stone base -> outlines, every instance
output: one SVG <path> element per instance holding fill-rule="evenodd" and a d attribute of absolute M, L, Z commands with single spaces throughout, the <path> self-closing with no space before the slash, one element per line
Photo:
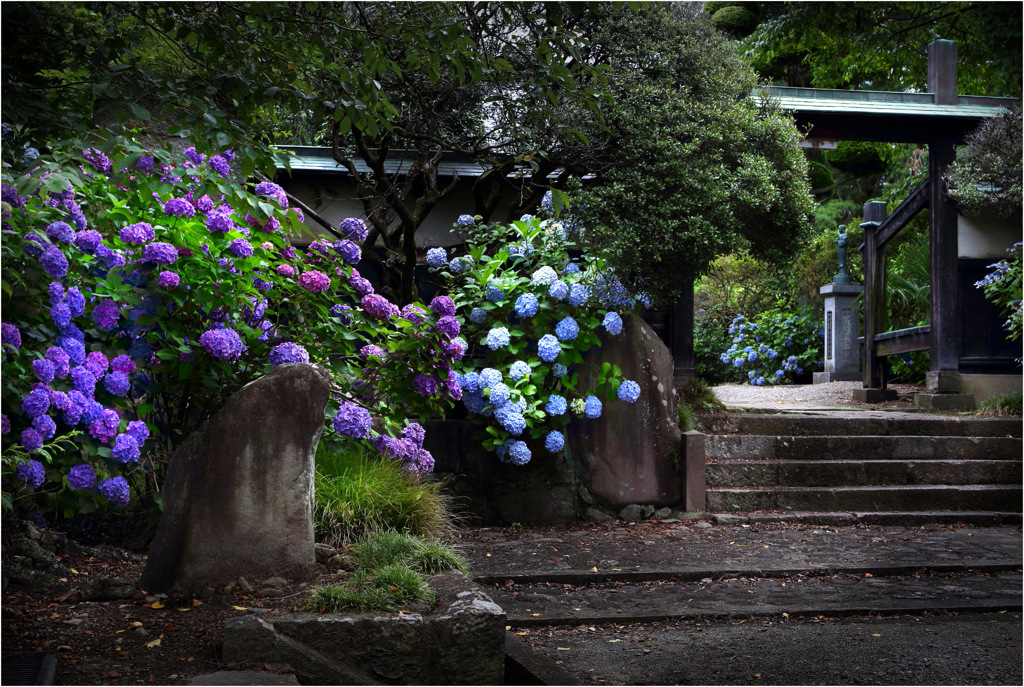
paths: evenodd
<path fill-rule="evenodd" d="M 947 371 L 930 371 L 926 373 L 926 389 L 929 394 L 960 393 L 961 389 L 961 381 L 959 372 Z"/>
<path fill-rule="evenodd" d="M 942 394 L 915 394 L 914 399 L 915 406 L 920 408 L 929 410 L 952 411 L 970 411 L 976 409 L 975 396 L 972 394 L 944 393 Z"/>
<path fill-rule="evenodd" d="M 859 381 L 863 378 L 861 374 L 858 370 L 857 372 L 813 372 L 813 385 L 841 381 Z"/>
<path fill-rule="evenodd" d="M 872 404 L 896 400 L 898 397 L 898 392 L 893 389 L 864 388 L 853 390 L 853 399 L 858 402 Z"/>

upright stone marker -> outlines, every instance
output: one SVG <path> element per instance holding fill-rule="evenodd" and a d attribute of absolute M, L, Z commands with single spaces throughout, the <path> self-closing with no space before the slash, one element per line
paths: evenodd
<path fill-rule="evenodd" d="M 276 576 L 292 579 L 309 579 L 315 568 L 313 521 L 312 517 L 314 456 L 322 427 L 330 389 L 328 372 L 318 366 L 306 364 L 283 364 L 234 393 L 223 409 L 186 440 L 173 456 L 163 490 L 164 509 L 141 581 L 146 591 L 187 593 L 236 581 L 240 575 L 256 580 Z"/>
<path fill-rule="evenodd" d="M 831 283 L 820 288 L 820 293 L 825 296 L 825 315 L 824 330 L 825 334 L 824 371 L 813 373 L 813 383 L 817 384 L 835 381 L 860 381 L 862 377 L 860 369 L 859 326 L 859 310 L 854 303 L 857 298 L 863 291 L 863 286 L 854 284 Z"/>

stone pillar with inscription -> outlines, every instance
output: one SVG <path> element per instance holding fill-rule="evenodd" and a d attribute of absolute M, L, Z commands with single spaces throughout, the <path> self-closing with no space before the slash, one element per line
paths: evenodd
<path fill-rule="evenodd" d="M 863 291 L 863 286 L 855 284 L 832 283 L 821 287 L 820 291 L 825 297 L 825 312 L 824 371 L 813 373 L 813 384 L 836 381 L 861 381 L 859 343 L 859 307 L 854 303 Z"/>

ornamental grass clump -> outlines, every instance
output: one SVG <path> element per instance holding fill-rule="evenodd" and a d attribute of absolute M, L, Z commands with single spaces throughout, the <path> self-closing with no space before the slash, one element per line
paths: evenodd
<path fill-rule="evenodd" d="M 248 188 L 223 177 L 234 156 L 229 149 L 210 156 L 190 148 L 182 154 L 144 148 L 129 139 L 111 139 L 99 149 L 85 146 L 36 157 L 27 172 L 14 177 L 5 157 L 2 187 L 3 480 L 5 504 L 13 496 L 36 501 L 35 507 L 71 515 L 108 504 L 122 506 L 137 498 L 155 504 L 172 450 L 245 384 L 283 364 L 319 363 L 332 375 L 331 415 L 355 405 L 371 419 L 361 424 L 328 421 L 328 430 L 340 426 L 344 439 L 384 453 L 418 475 L 431 471 L 433 462 L 416 429 L 408 439 L 408 417 L 441 414 L 462 396 L 451 366 L 467 349 L 444 304 L 404 315 L 353 268 L 368 230 L 359 218 L 342 220 L 335 245 L 317 240 L 304 252 L 290 243 L 303 228 L 301 211 L 290 206 L 284 189 L 270 181 Z M 383 355 L 361 356 L 359 350 L 373 344 Z M 87 466 L 96 479 L 79 479 Z M 136 423 L 148 429 L 144 434 L 130 429 Z M 357 426 L 359 435 L 344 433 Z"/>
<path fill-rule="evenodd" d="M 780 308 L 762 313 L 753 323 L 740 314 L 733 320 L 728 329 L 733 344 L 720 356 L 722 364 L 730 364 L 746 374 L 748 382 L 753 385 L 768 385 L 792 383 L 806 372 L 822 369 L 824 362 L 822 358 L 824 331 L 819 325 L 820 319 L 807 309 L 795 314 Z"/>
<path fill-rule="evenodd" d="M 598 378 L 596 389 L 577 389 L 578 376 L 569 369 L 583 360 L 583 354 L 606 338 L 622 334 L 622 315 L 649 305 L 643 295 L 634 295 L 607 269 L 605 259 L 589 252 L 579 255 L 564 222 L 527 216 L 508 225 L 480 224 L 464 215 L 456 224 L 459 232 L 469 237 L 465 256 L 454 257 L 446 266 L 431 265 L 441 278 L 461 320 L 469 352 L 458 368 L 457 381 L 466 410 L 483 426 L 482 445 L 504 461 L 522 466 L 533 458 L 528 440 L 535 440 L 550 453 L 560 453 L 565 447 L 563 430 L 573 415 L 595 421 L 603 413 L 598 394 L 610 401 L 637 402 L 641 389 L 635 381 L 623 379 L 619 368 L 605 363 Z"/>

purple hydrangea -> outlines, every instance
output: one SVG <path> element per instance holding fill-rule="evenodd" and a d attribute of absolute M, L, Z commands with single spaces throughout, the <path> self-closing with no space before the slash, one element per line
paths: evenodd
<path fill-rule="evenodd" d="M 538 311 L 539 303 L 536 297 L 533 293 L 524 293 L 515 301 L 514 310 L 520 317 L 531 317 Z"/>
<path fill-rule="evenodd" d="M 229 244 L 228 249 L 232 254 L 239 258 L 248 258 L 254 253 L 253 248 L 250 242 L 243 238 L 237 238 Z"/>
<path fill-rule="evenodd" d="M 219 155 L 212 155 L 208 162 L 209 167 L 222 176 L 229 176 L 230 172 L 230 166 L 227 160 L 223 157 Z"/>
<path fill-rule="evenodd" d="M 73 388 L 88 397 L 95 393 L 95 386 L 97 382 L 97 378 L 85 366 L 79 366 L 71 369 L 70 373 Z"/>
<path fill-rule="evenodd" d="M 67 259 L 61 251 L 55 247 L 50 246 L 42 255 L 39 259 L 42 266 L 47 275 L 54 278 L 61 278 L 65 276 L 67 272 L 69 264 Z"/>
<path fill-rule="evenodd" d="M 235 362 L 247 349 L 236 331 L 230 328 L 222 329 L 209 329 L 200 336 L 199 343 L 213 358 Z"/>
<path fill-rule="evenodd" d="M 361 306 L 365 312 L 376 319 L 383 321 L 388 321 L 393 317 L 399 315 L 399 308 L 383 297 L 377 294 L 368 294 L 361 299 Z"/>
<path fill-rule="evenodd" d="M 153 228 L 149 223 L 143 222 L 127 225 L 120 230 L 119 234 L 121 241 L 126 243 L 143 244 L 147 243 L 155 239 L 155 232 Z"/>
<path fill-rule="evenodd" d="M 330 277 L 322 272 L 315 270 L 309 270 L 300 275 L 298 279 L 298 285 L 302 288 L 312 293 L 319 293 L 330 289 Z"/>
<path fill-rule="evenodd" d="M 31 390 L 24 398 L 22 402 L 22 410 L 29 418 L 34 418 L 48 411 L 50 404 L 49 388 L 44 385 L 40 385 Z"/>
<path fill-rule="evenodd" d="M 68 356 L 70 363 L 78 365 L 85 360 L 85 348 L 83 342 L 73 337 L 67 336 L 58 336 L 56 342 L 59 347 L 65 351 Z"/>
<path fill-rule="evenodd" d="M 177 250 L 172 244 L 164 242 L 154 242 L 146 245 L 143 249 L 142 256 L 144 260 L 157 264 L 171 264 L 175 262 L 179 256 Z"/>
<path fill-rule="evenodd" d="M 277 266 L 276 271 L 277 275 L 289 278 L 294 276 L 295 272 L 294 268 L 288 264 L 282 264 Z"/>
<path fill-rule="evenodd" d="M 44 358 L 32 361 L 32 368 L 37 378 L 44 384 L 48 384 L 55 378 L 55 367 L 52 362 Z"/>
<path fill-rule="evenodd" d="M 83 366 L 95 377 L 97 381 L 102 378 L 109 368 L 109 360 L 102 352 L 96 351 L 92 351 L 86 357 Z"/>
<path fill-rule="evenodd" d="M 28 452 L 32 452 L 39 449 L 43 445 L 44 441 L 42 434 L 35 428 L 30 427 L 23 430 L 21 434 L 21 446 Z"/>
<path fill-rule="evenodd" d="M 371 420 L 370 414 L 366 409 L 351 402 L 343 402 L 340 407 L 333 421 L 334 430 L 339 434 L 353 438 L 364 438 L 369 435 Z"/>
<path fill-rule="evenodd" d="M 11 430 L 11 425 L 9 419 L 6 414 L 2 414 L 4 415 L 0 415 L 0 434 L 8 434 Z"/>
<path fill-rule="evenodd" d="M 219 205 L 213 210 L 209 212 L 204 226 L 212 233 L 226 233 L 235 229 L 236 225 L 231 216 L 232 208 L 227 205 Z"/>
<path fill-rule="evenodd" d="M 438 385 L 437 381 L 434 377 L 423 374 L 419 374 L 413 379 L 412 386 L 417 393 L 423 396 L 429 396 L 435 394 L 438 389 Z"/>
<path fill-rule="evenodd" d="M 274 347 L 269 354 L 269 362 L 275 367 L 284 363 L 309 363 L 309 354 L 303 346 L 292 342 L 284 342 Z"/>
<path fill-rule="evenodd" d="M 129 487 L 127 481 L 122 476 L 118 476 L 105 480 L 99 484 L 99 490 L 101 494 L 110 503 L 123 506 L 129 504 Z"/>
<path fill-rule="evenodd" d="M 51 390 L 50 395 L 50 401 L 51 407 L 61 410 L 65 410 L 71 402 L 71 401 L 68 395 L 62 391 L 58 390 Z"/>
<path fill-rule="evenodd" d="M 254 192 L 257 195 L 273 198 L 281 207 L 288 207 L 288 203 L 287 196 L 283 188 L 272 182 L 262 182 L 255 187 Z"/>
<path fill-rule="evenodd" d="M 131 434 L 123 433 L 116 436 L 115 442 L 112 452 L 114 457 L 123 463 L 136 462 L 140 456 L 140 448 L 135 438 Z"/>
<path fill-rule="evenodd" d="M 21 344 L 21 337 L 19 329 L 14 324 L 3 322 L 5 323 L 0 324 L 0 341 L 4 345 L 10 345 L 16 350 L 20 348 Z"/>
<path fill-rule="evenodd" d="M 82 409 L 81 416 L 81 420 L 83 424 L 88 425 L 102 419 L 104 408 L 99 402 L 87 397 L 81 392 L 77 390 L 72 390 L 69 394 Z"/>
<path fill-rule="evenodd" d="M 72 317 L 76 317 L 80 316 L 84 313 L 85 303 L 85 298 L 78 287 L 73 286 L 66 290 L 64 301 L 68 306 Z"/>
<path fill-rule="evenodd" d="M 493 351 L 508 345 L 510 342 L 510 335 L 508 329 L 504 327 L 498 327 L 496 328 L 492 328 L 488 333 L 485 340 L 486 345 Z"/>
<path fill-rule="evenodd" d="M 146 174 L 152 172 L 155 167 L 155 160 L 153 154 L 146 154 L 139 157 L 136 163 L 136 167 L 141 173 Z"/>
<path fill-rule="evenodd" d="M 92 312 L 92 318 L 97 327 L 103 331 L 113 331 L 118 325 L 118 320 L 120 316 L 121 309 L 117 302 L 110 300 L 103 300 L 96 304 Z"/>
<path fill-rule="evenodd" d="M 370 344 L 362 347 L 359 351 L 360 356 L 365 359 L 374 356 L 384 361 L 386 355 L 385 351 L 377 345 Z"/>
<path fill-rule="evenodd" d="M 555 330 L 555 334 L 560 341 L 569 341 L 575 339 L 579 332 L 578 326 L 575 320 L 571 317 L 566 317 L 557 324 Z"/>
<path fill-rule="evenodd" d="M 202 165 L 205 159 L 205 156 L 197 152 L 194 147 L 190 146 L 183 151 L 184 156 L 196 166 Z"/>
<path fill-rule="evenodd" d="M 33 428 L 40 432 L 44 440 L 52 438 L 56 432 L 56 425 L 53 419 L 48 415 L 43 414 L 36 417 L 33 421 Z"/>
<path fill-rule="evenodd" d="M 193 200 L 193 205 L 198 212 L 205 214 L 210 213 L 214 207 L 214 203 L 208 194 L 205 194 L 197 199 Z"/>
<path fill-rule="evenodd" d="M 366 279 L 362 277 L 353 268 L 353 272 L 348 281 L 349 285 L 361 298 L 374 293 L 373 285 Z"/>
<path fill-rule="evenodd" d="M 127 393 L 130 388 L 130 382 L 126 374 L 122 372 L 114 371 L 106 375 L 103 382 L 106 390 L 114 396 L 123 397 Z"/>
<path fill-rule="evenodd" d="M 98 441 L 105 443 L 116 436 L 120 419 L 116 411 L 108 408 L 103 408 L 100 414 L 99 418 L 90 423 L 88 427 L 89 434 Z"/>
<path fill-rule="evenodd" d="M 104 175 L 109 175 L 113 168 L 113 164 L 106 155 L 96 148 L 83 149 L 83 156 L 90 162 L 91 166 Z"/>
<path fill-rule="evenodd" d="M 17 478 L 24 482 L 28 489 L 35 489 L 42 485 L 45 480 L 45 471 L 43 465 L 35 459 L 19 463 L 17 470 Z"/>
<path fill-rule="evenodd" d="M 180 276 L 176 273 L 172 271 L 162 271 L 158 278 L 158 284 L 160 288 L 171 289 L 176 288 L 180 282 Z"/>
<path fill-rule="evenodd" d="M 61 377 L 66 376 L 69 372 L 69 367 L 70 357 L 64 349 L 57 347 L 51 347 L 47 349 L 46 358 L 53 363 L 56 377 Z"/>
<path fill-rule="evenodd" d="M 133 437 L 140 448 L 142 447 L 149 436 L 149 430 L 147 426 L 143 421 L 135 420 L 128 423 L 126 432 Z"/>
<path fill-rule="evenodd" d="M 68 482 L 72 489 L 79 490 L 84 490 L 92 488 L 95 484 L 96 480 L 96 476 L 92 467 L 86 464 L 79 464 L 72 467 L 69 471 L 67 476 Z"/>
<path fill-rule="evenodd" d="M 441 295 L 434 298 L 429 305 L 430 309 L 442 317 L 455 315 L 455 306 L 453 300 L 448 296 Z"/>
<path fill-rule="evenodd" d="M 170 216 L 175 216 L 192 217 L 195 213 L 195 208 L 187 200 L 179 198 L 172 198 L 163 204 L 163 209 L 164 213 Z"/>
<path fill-rule="evenodd" d="M 73 240 L 74 244 L 85 253 L 92 254 L 102 243 L 102 236 L 98 231 L 92 230 L 85 230 L 77 233 Z"/>
<path fill-rule="evenodd" d="M 425 321 L 426 311 L 419 307 L 418 305 L 409 303 L 401 309 L 401 316 L 405 319 L 415 324 L 421 324 Z"/>
<path fill-rule="evenodd" d="M 70 308 L 64 301 L 52 306 L 50 310 L 50 318 L 59 329 L 64 329 L 70 326 L 72 316 Z"/>
<path fill-rule="evenodd" d="M 112 370 L 123 373 L 127 375 L 130 374 L 136 370 L 136 364 L 132 361 L 130 357 L 124 354 L 120 354 L 110 361 L 110 366 Z"/>
<path fill-rule="evenodd" d="M 76 236 L 74 228 L 62 221 L 57 221 L 48 225 L 45 231 L 46 235 L 51 239 L 63 243 L 69 243 L 73 242 Z"/>
<path fill-rule="evenodd" d="M 333 246 L 334 251 L 347 263 L 353 265 L 357 265 L 361 259 L 361 249 L 353 241 L 346 239 L 337 241 Z"/>
<path fill-rule="evenodd" d="M 334 317 L 338 318 L 342 325 L 347 326 L 352 323 L 352 318 L 351 314 L 353 310 L 351 307 L 345 304 L 334 304 L 329 310 L 329 314 Z"/>
<path fill-rule="evenodd" d="M 557 453 L 563 449 L 564 445 L 564 437 L 562 433 L 556 430 L 549 433 L 545 438 L 545 448 L 551 453 Z"/>
<path fill-rule="evenodd" d="M 450 338 L 458 335 L 460 331 L 460 324 L 457 319 L 451 316 L 446 316 L 439 318 L 435 326 L 436 331 Z"/>
<path fill-rule="evenodd" d="M 442 342 L 441 346 L 443 351 L 453 360 L 461 360 L 464 356 L 468 346 L 465 340 L 460 337 L 456 337 L 447 342 Z"/>
<path fill-rule="evenodd" d="M 338 230 L 345 238 L 360 243 L 364 242 L 368 236 L 369 230 L 362 220 L 355 218 L 348 218 L 341 221 L 339 225 Z"/>

